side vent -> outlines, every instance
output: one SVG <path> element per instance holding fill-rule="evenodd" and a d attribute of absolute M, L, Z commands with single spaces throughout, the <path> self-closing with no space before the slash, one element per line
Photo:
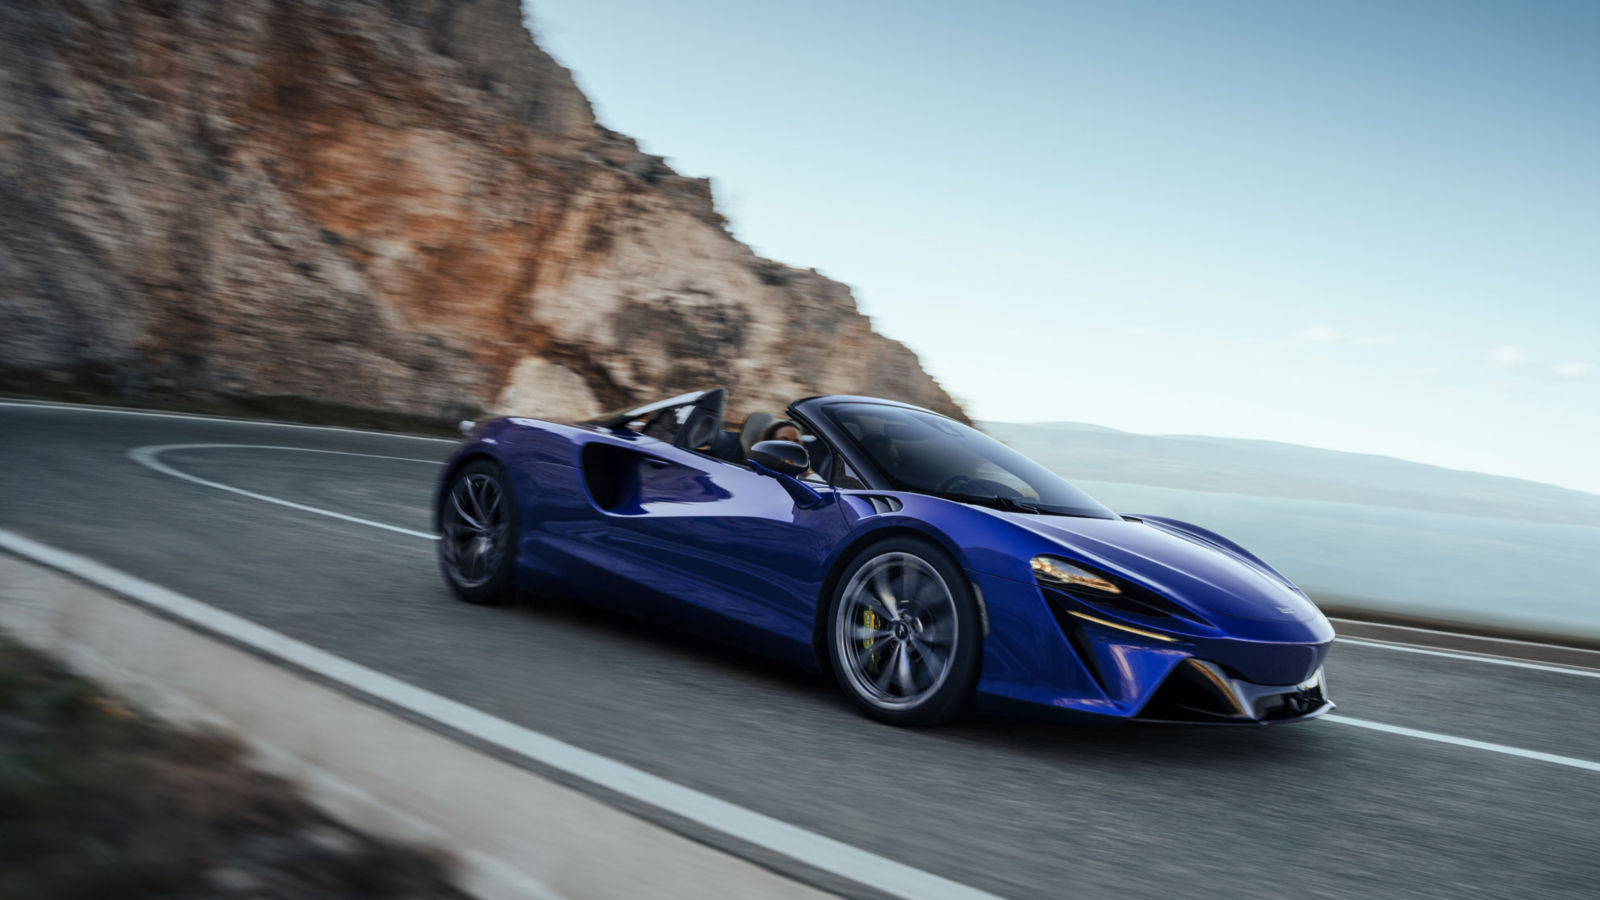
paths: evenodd
<path fill-rule="evenodd" d="M 868 495 L 863 497 L 873 508 L 875 514 L 898 512 L 903 508 L 903 504 L 898 498 L 886 496 Z"/>

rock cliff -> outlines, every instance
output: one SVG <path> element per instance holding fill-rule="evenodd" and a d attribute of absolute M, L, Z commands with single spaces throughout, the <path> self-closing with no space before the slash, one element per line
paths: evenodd
<path fill-rule="evenodd" d="M 899 398 L 958 415 L 961 411 L 904 346 L 874 332 L 844 284 L 756 256 L 728 233 L 705 180 L 685 177 L 600 124 L 569 73 L 532 43 L 516 0 L 8 0 L 0 12 L 0 369 L 96 383 L 127 395 L 282 396 L 442 419 L 487 410 L 569 418 L 679 390 L 726 384 L 735 414 L 816 393 L 863 392 Z"/>

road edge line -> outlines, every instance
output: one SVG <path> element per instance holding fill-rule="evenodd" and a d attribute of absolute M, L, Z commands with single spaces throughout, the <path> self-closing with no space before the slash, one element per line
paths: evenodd
<path fill-rule="evenodd" d="M 1451 651 L 1394 642 L 1363 638 L 1350 638 L 1339 636 L 1336 641 L 1346 644 L 1415 654 L 1499 665 L 1507 667 L 1585 677 L 1600 678 L 1600 669 L 1537 662 L 1490 654 L 1464 651 Z"/>
<path fill-rule="evenodd" d="M 206 479 L 184 472 L 161 461 L 157 457 L 164 452 L 187 449 L 233 447 L 249 449 L 248 445 L 194 444 L 167 444 L 163 445 L 147 445 L 129 449 L 125 454 L 130 460 L 153 471 L 210 488 L 299 511 L 323 516 L 414 537 L 435 541 L 439 539 L 438 535 L 380 522 L 280 498 Z M 393 459 L 404 459 L 397 457 L 385 457 L 372 454 L 290 447 L 271 447 L 257 445 L 252 449 L 302 450 L 330 454 Z M 405 459 L 410 462 L 431 463 L 425 460 Z"/>

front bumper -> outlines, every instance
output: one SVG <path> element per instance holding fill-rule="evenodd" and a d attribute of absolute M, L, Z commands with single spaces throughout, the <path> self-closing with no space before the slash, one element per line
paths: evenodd
<path fill-rule="evenodd" d="M 1103 617 L 1062 615 L 1060 605 L 1049 602 L 1038 585 L 969 571 L 983 598 L 990 627 L 984 639 L 984 662 L 978 689 L 979 711 L 1031 717 L 1080 714 L 1146 721 L 1231 724 L 1267 724 L 1316 718 L 1334 708 L 1328 697 L 1322 665 L 1334 635 L 1323 619 L 1319 625 L 1287 623 L 1268 635 L 1255 623 L 1241 623 L 1237 632 L 1161 639 L 1110 626 Z"/>

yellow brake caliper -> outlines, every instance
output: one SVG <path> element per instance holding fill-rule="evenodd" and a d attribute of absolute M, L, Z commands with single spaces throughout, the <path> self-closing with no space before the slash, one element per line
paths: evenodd
<path fill-rule="evenodd" d="M 862 624 L 868 631 L 878 631 L 881 626 L 881 621 L 871 608 L 863 608 Z M 869 655 L 869 673 L 874 674 L 881 665 L 881 661 L 874 658 Z M 863 643 L 863 650 L 870 650 L 878 639 L 874 637 L 867 637 Z"/>

